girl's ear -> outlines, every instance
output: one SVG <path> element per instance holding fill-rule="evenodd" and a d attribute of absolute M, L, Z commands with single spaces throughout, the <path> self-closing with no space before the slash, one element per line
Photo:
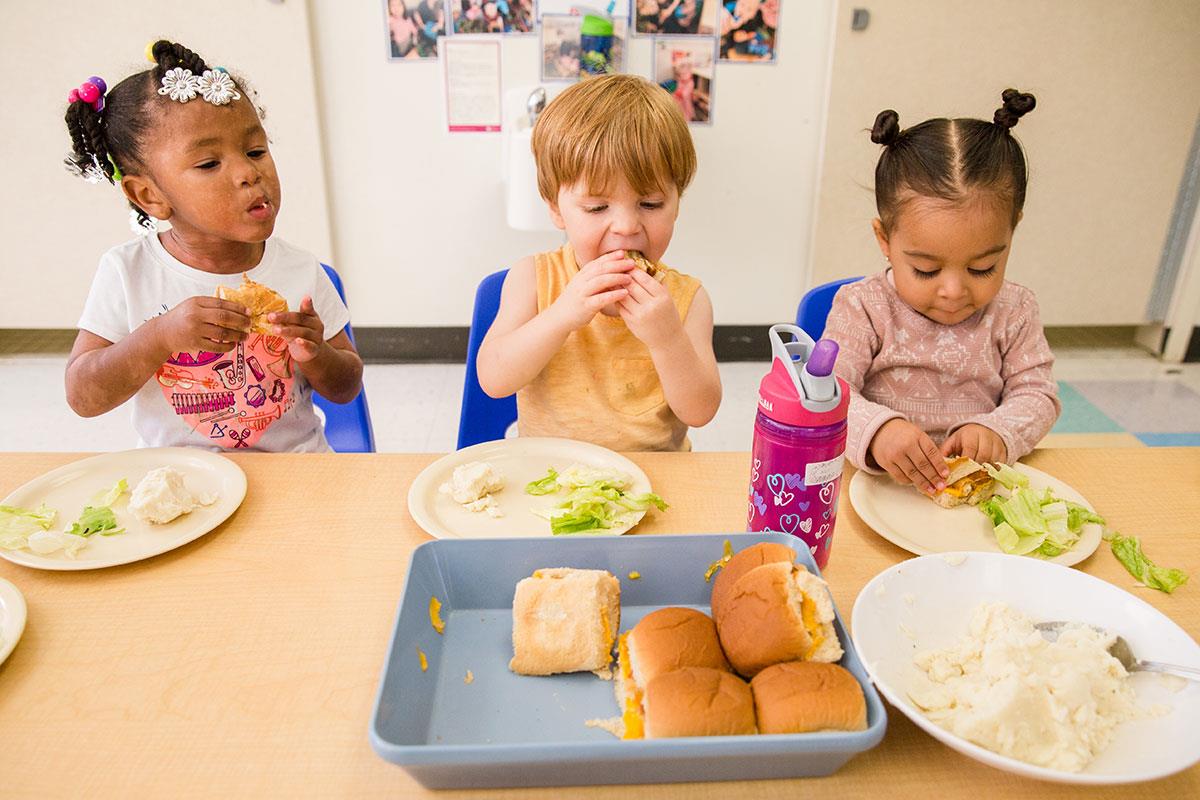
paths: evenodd
<path fill-rule="evenodd" d="M 886 260 L 890 262 L 890 247 L 887 232 L 882 223 L 881 219 L 875 218 L 872 222 L 872 227 L 879 247 Z"/>
<path fill-rule="evenodd" d="M 121 182 L 122 191 L 130 202 L 142 209 L 145 213 L 159 220 L 169 219 L 173 214 L 173 210 L 170 204 L 164 197 L 152 180 L 140 175 L 124 175 Z"/>

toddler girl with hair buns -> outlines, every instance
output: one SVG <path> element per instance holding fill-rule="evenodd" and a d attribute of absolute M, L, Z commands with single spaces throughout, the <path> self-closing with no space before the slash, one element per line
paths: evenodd
<path fill-rule="evenodd" d="M 823 334 L 840 344 L 837 372 L 851 387 L 847 456 L 860 469 L 892 476 L 929 494 L 944 489 L 949 472 L 944 456 L 963 455 L 980 462 L 1013 462 L 1030 452 L 1056 421 L 1060 406 L 1051 370 L 1054 359 L 1047 344 L 1033 291 L 1004 279 L 1016 227 L 1022 217 L 1028 173 L 1023 150 L 1010 130 L 1036 106 L 1034 96 L 1008 88 L 992 120 L 935 118 L 902 130 L 895 110 L 878 114 L 870 137 L 883 148 L 875 173 L 878 217 L 871 224 L 888 267 L 881 272 L 838 290 Z"/>

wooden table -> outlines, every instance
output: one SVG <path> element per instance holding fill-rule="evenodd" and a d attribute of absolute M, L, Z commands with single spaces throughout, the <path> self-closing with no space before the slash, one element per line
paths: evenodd
<path fill-rule="evenodd" d="M 427 538 L 406 513 L 406 487 L 434 455 L 246 455 L 232 456 L 249 476 L 248 498 L 229 522 L 193 543 L 144 562 L 91 572 L 43 572 L 0 561 L 0 574 L 21 588 L 30 609 L 25 635 L 0 671 L 0 796 L 272 796 L 468 796 L 479 792 L 430 792 L 371 751 L 366 731 L 410 552 Z M 1200 766 L 1165 780 L 1130 788 L 1086 789 L 1034 782 L 986 767 L 944 747 L 892 709 L 885 741 L 825 779 L 621 787 L 517 789 L 489 793 L 507 797 L 707 798 L 985 796 L 1200 798 Z M 1038 450 L 1027 461 L 1078 488 L 1122 532 L 1139 535 L 1152 559 L 1188 570 L 1194 581 L 1173 596 L 1137 588 L 1104 546 L 1081 569 L 1137 593 L 1200 639 L 1200 449 Z M 642 523 L 640 533 L 729 532 L 743 529 L 748 460 L 745 453 L 632 454 L 673 508 Z M 827 580 L 846 618 L 861 587 L 875 574 L 909 555 L 865 528 L 844 496 Z M 80 457 L 67 454 L 2 454 L 0 458 L 0 496 L 52 468 Z"/>

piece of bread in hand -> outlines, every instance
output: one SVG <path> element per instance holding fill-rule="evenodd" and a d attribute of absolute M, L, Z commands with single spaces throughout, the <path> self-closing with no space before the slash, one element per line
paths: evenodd
<path fill-rule="evenodd" d="M 982 465 L 965 456 L 946 457 L 946 465 L 950 472 L 945 482 L 945 488 L 928 496 L 937 504 L 945 509 L 968 504 L 977 505 L 993 496 L 996 486 L 996 482 Z"/>
<path fill-rule="evenodd" d="M 786 545 L 778 542 L 761 542 L 738 551 L 718 572 L 714 580 L 711 595 L 711 611 L 713 619 L 717 619 L 732 591 L 737 580 L 748 571 L 766 563 L 781 562 L 791 563 L 795 561 L 796 553 Z"/>
<path fill-rule="evenodd" d="M 241 304 L 248 309 L 251 320 L 251 332 L 265 334 L 274 334 L 273 326 L 267 319 L 267 314 L 288 311 L 288 304 L 285 298 L 266 286 L 250 279 L 244 273 L 242 282 L 238 287 L 218 286 L 214 295 L 218 298 Z"/>
<path fill-rule="evenodd" d="M 861 686 L 850 672 L 836 664 L 795 661 L 776 664 L 763 669 L 751 681 L 759 733 L 768 734 L 803 733 L 825 730 L 855 731 L 867 728 L 866 702 Z"/>
<path fill-rule="evenodd" d="M 755 734 L 756 728 L 753 696 L 748 684 L 733 674 L 723 670 L 699 667 L 686 667 L 658 675 L 647 684 L 644 698 L 646 738 L 663 738 L 693 736 L 739 735 Z"/>
<path fill-rule="evenodd" d="M 716 621 L 720 641 L 731 664 L 740 675 L 751 678 L 772 664 L 796 660 L 833 662 L 842 658 L 843 651 L 833 625 L 835 617 L 832 601 L 826 583 L 802 566 L 785 562 L 771 562 L 750 570 L 738 578 Z"/>
<path fill-rule="evenodd" d="M 634 261 L 636 265 L 650 276 L 655 278 L 661 282 L 664 276 L 662 268 L 644 256 L 641 251 L 633 250 L 625 250 L 627 257 Z"/>
<path fill-rule="evenodd" d="M 608 571 L 570 568 L 547 568 L 536 570 L 531 577 L 519 581 L 514 594 L 512 639 L 514 655 L 508 668 L 518 674 L 539 675 L 586 671 L 603 671 L 611 665 L 614 640 L 620 624 L 620 582 Z"/>
<path fill-rule="evenodd" d="M 730 672 L 731 668 L 721 648 L 714 623 L 706 614 L 689 608 L 667 607 L 652 612 L 619 638 L 617 671 L 614 686 L 623 725 L 623 739 L 643 738 L 644 732 L 644 696 L 647 685 L 657 676 L 685 667 L 702 667 Z"/>

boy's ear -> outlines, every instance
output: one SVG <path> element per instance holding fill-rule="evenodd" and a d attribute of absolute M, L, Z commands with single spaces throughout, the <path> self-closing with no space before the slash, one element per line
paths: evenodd
<path fill-rule="evenodd" d="M 881 219 L 875 218 L 872 222 L 872 227 L 879 247 L 886 260 L 890 261 L 890 247 L 887 232 L 882 223 Z"/>
<path fill-rule="evenodd" d="M 173 214 L 173 210 L 170 204 L 151 180 L 144 176 L 138 175 L 123 175 L 121 182 L 121 189 L 128 200 L 156 219 L 163 220 L 169 219 Z"/>
<path fill-rule="evenodd" d="M 548 202 L 547 204 L 550 216 L 553 223 L 559 230 L 565 230 L 565 221 L 561 213 L 557 203 Z"/>

